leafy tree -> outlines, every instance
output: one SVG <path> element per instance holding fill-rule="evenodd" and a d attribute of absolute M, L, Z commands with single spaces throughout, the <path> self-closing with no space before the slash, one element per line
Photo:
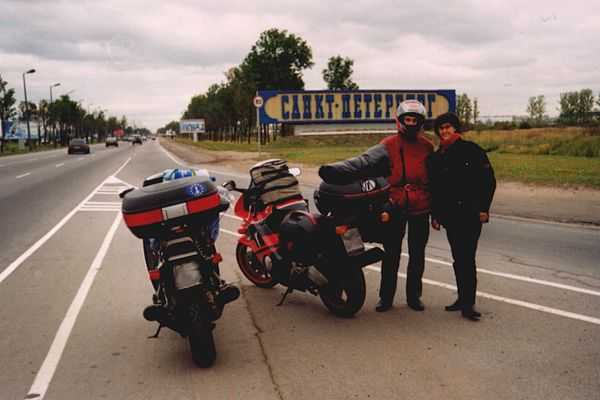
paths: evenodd
<path fill-rule="evenodd" d="M 323 79 L 327 84 L 328 89 L 335 90 L 357 90 L 359 89 L 358 85 L 352 81 L 353 68 L 354 62 L 351 58 L 342 58 L 340 55 L 329 57 L 327 68 L 322 70 Z"/>
<path fill-rule="evenodd" d="M 456 108 L 457 110 L 457 115 L 462 124 L 466 127 L 470 125 L 473 114 L 473 109 L 471 101 L 466 93 L 458 95 Z"/>
<path fill-rule="evenodd" d="M 579 98 L 577 104 L 577 118 L 580 123 L 589 123 L 591 119 L 592 115 L 592 111 L 594 106 L 594 97 L 593 93 L 591 89 L 582 89 L 579 93 Z"/>
<path fill-rule="evenodd" d="M 25 103 L 25 101 L 21 101 L 18 106 L 19 110 L 19 115 L 20 119 L 24 120 L 27 119 L 27 113 L 28 115 L 30 120 L 36 118 L 37 116 L 37 106 L 34 102 L 29 102 Z"/>
<path fill-rule="evenodd" d="M 478 100 L 476 97 L 473 101 L 473 123 L 476 124 L 477 124 L 478 120 L 479 120 L 480 112 L 478 104 Z"/>
<path fill-rule="evenodd" d="M 40 100 L 39 104 L 38 105 L 38 118 L 42 125 L 44 136 L 44 142 L 47 142 L 48 138 L 47 132 L 48 114 L 48 108 L 49 104 L 48 101 L 44 100 Z M 42 140 L 42 139 L 40 134 L 39 139 L 40 144 Z"/>
<path fill-rule="evenodd" d="M 226 81 L 211 85 L 206 92 L 193 96 L 182 115 L 183 119 L 196 118 L 204 118 L 209 139 L 216 140 L 251 140 L 253 129 L 256 125 L 256 111 L 251 101 L 258 89 L 286 89 L 295 90 L 304 88 L 302 73 L 304 69 L 312 67 L 312 51 L 306 42 L 299 37 L 284 30 L 272 29 L 263 32 L 248 54 L 239 66 L 231 68 L 225 73 Z M 170 129 L 179 132 L 178 121 L 172 121 L 158 131 L 163 133 Z M 270 135 L 276 135 L 263 129 L 260 136 L 262 142 L 268 141 Z"/>
<path fill-rule="evenodd" d="M 2 79 L 0 75 L 0 124 L 12 118 L 16 115 L 16 110 L 15 106 L 16 101 L 15 94 L 15 90 L 12 88 L 6 90 L 8 83 Z M 4 142 L 3 137 L 0 140 L 0 152 L 4 152 Z M 1 128 L 2 132 L 2 136 L 5 134 Z"/>
<path fill-rule="evenodd" d="M 591 120 L 594 101 L 594 97 L 592 91 L 589 89 L 583 89 L 580 91 L 568 92 L 560 94 L 560 112 L 559 121 L 566 124 L 580 124 L 589 122 Z"/>
<path fill-rule="evenodd" d="M 302 78 L 302 71 L 307 68 L 311 68 L 314 64 L 312 60 L 312 50 L 304 39 L 286 31 L 273 28 L 261 33 L 259 39 L 252 47 L 240 67 L 247 81 L 254 83 L 255 88 L 264 90 L 273 89 L 287 89 L 292 90 L 304 88 L 304 82 Z"/>
<path fill-rule="evenodd" d="M 546 109 L 545 96 L 543 95 L 534 96 L 530 97 L 528 102 L 527 111 L 531 120 L 536 121 L 534 122 L 539 123 L 543 120 Z"/>

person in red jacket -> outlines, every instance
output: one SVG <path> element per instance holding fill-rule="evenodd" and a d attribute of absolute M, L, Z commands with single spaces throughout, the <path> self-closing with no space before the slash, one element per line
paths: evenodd
<path fill-rule="evenodd" d="M 376 306 L 376 311 L 381 312 L 387 311 L 392 307 L 397 285 L 397 275 L 400 263 L 402 242 L 408 227 L 408 240 L 409 260 L 407 269 L 406 300 L 409 307 L 419 312 L 425 308 L 420 299 L 422 292 L 422 278 L 425 260 L 425 248 L 429 235 L 429 215 L 431 207 L 431 197 L 428 187 L 428 174 L 426 168 L 426 160 L 433 151 L 433 145 L 423 134 L 423 127 L 426 117 L 425 107 L 416 100 L 406 100 L 399 105 L 396 115 L 397 134 L 386 137 L 377 145 L 372 147 L 360 156 L 343 161 L 323 166 L 319 169 L 319 175 L 325 182 L 333 184 L 343 184 L 370 177 L 386 177 L 391 185 L 390 198 L 392 205 L 392 217 L 383 236 L 383 244 L 386 254 L 382 262 L 381 283 L 379 293 L 380 300 Z"/>

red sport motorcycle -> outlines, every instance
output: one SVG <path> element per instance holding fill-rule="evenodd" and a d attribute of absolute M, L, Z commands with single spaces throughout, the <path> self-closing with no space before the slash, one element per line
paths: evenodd
<path fill-rule="evenodd" d="M 248 188 L 238 188 L 233 180 L 222 185 L 229 190 L 241 193 L 235 205 L 234 212 L 243 221 L 238 231 L 241 235 L 236 248 L 236 258 L 243 275 L 258 287 L 269 288 L 281 284 L 288 287 L 279 304 L 283 304 L 285 297 L 294 290 L 306 291 L 319 296 L 326 307 L 337 316 L 351 317 L 358 312 L 364 303 L 366 295 L 365 279 L 362 268 L 381 260 L 384 253 L 378 248 L 365 249 L 363 238 L 372 241 L 374 231 L 390 218 L 385 209 L 388 197 L 389 185 L 385 179 L 371 179 L 355 182 L 349 185 L 334 185 L 322 183 L 314 193 L 315 203 L 321 214 L 309 212 L 308 202 L 301 194 L 296 176 L 300 173 L 298 169 L 289 168 L 284 160 L 275 159 L 258 163 L 250 169 L 251 182 Z"/>

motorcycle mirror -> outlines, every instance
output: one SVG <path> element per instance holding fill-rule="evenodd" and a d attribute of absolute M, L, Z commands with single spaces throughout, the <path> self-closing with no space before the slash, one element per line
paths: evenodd
<path fill-rule="evenodd" d="M 236 186 L 235 181 L 231 180 L 226 182 L 225 182 L 222 186 L 227 189 L 227 190 L 232 191 L 236 189 Z"/>
<path fill-rule="evenodd" d="M 298 176 L 301 175 L 301 171 L 300 168 L 294 167 L 288 169 L 289 173 L 294 176 Z"/>
<path fill-rule="evenodd" d="M 119 198 L 123 199 L 127 193 L 128 193 L 135 189 L 132 187 L 127 189 L 126 189 L 120 192 L 119 194 Z"/>

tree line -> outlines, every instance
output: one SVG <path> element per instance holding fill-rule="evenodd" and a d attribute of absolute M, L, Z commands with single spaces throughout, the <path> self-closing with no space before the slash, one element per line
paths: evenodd
<path fill-rule="evenodd" d="M 212 84 L 206 92 L 193 96 L 182 115 L 182 119 L 204 118 L 207 133 L 206 137 L 213 140 L 250 141 L 256 134 L 256 111 L 251 100 L 258 90 L 303 90 L 305 86 L 303 78 L 303 71 L 314 66 L 312 49 L 305 39 L 287 31 L 273 28 L 263 32 L 240 64 L 226 71 L 224 82 Z M 352 80 L 354 60 L 337 55 L 329 58 L 327 67 L 322 71 L 323 77 L 329 89 L 335 90 L 350 89 L 358 89 L 358 85 Z M 259 137 L 262 143 L 274 140 L 281 134 L 285 134 L 285 127 L 279 126 L 270 127 L 262 126 Z M 179 132 L 178 121 L 171 121 L 157 132 L 162 133 L 169 131 Z"/>
<path fill-rule="evenodd" d="M 590 88 L 580 90 L 561 93 L 558 106 L 559 116 L 555 119 L 549 118 L 547 114 L 547 102 L 544 95 L 530 96 L 526 107 L 527 119 L 508 121 L 501 121 L 493 123 L 480 120 L 479 106 L 477 97 L 471 100 L 466 93 L 458 94 L 456 109 L 460 120 L 468 128 L 478 127 L 487 129 L 494 128 L 519 128 L 541 127 L 556 124 L 567 126 L 584 126 L 600 124 L 600 93 L 596 98 Z"/>
<path fill-rule="evenodd" d="M 8 83 L 0 77 L 0 121 L 17 120 L 22 121 L 27 119 L 38 122 L 40 129 L 36 144 L 51 143 L 55 146 L 66 146 L 72 137 L 87 138 L 89 144 L 95 139 L 102 141 L 116 130 L 122 129 L 127 133 L 132 133 L 136 129 L 129 125 L 125 116 L 119 118 L 107 115 L 104 110 L 90 112 L 83 108 L 81 104 L 73 100 L 66 94 L 51 102 L 43 99 L 37 103 L 20 101 L 17 105 L 14 88 L 8 88 Z M 3 152 L 5 143 L 4 136 L 0 140 L 0 151 Z"/>

